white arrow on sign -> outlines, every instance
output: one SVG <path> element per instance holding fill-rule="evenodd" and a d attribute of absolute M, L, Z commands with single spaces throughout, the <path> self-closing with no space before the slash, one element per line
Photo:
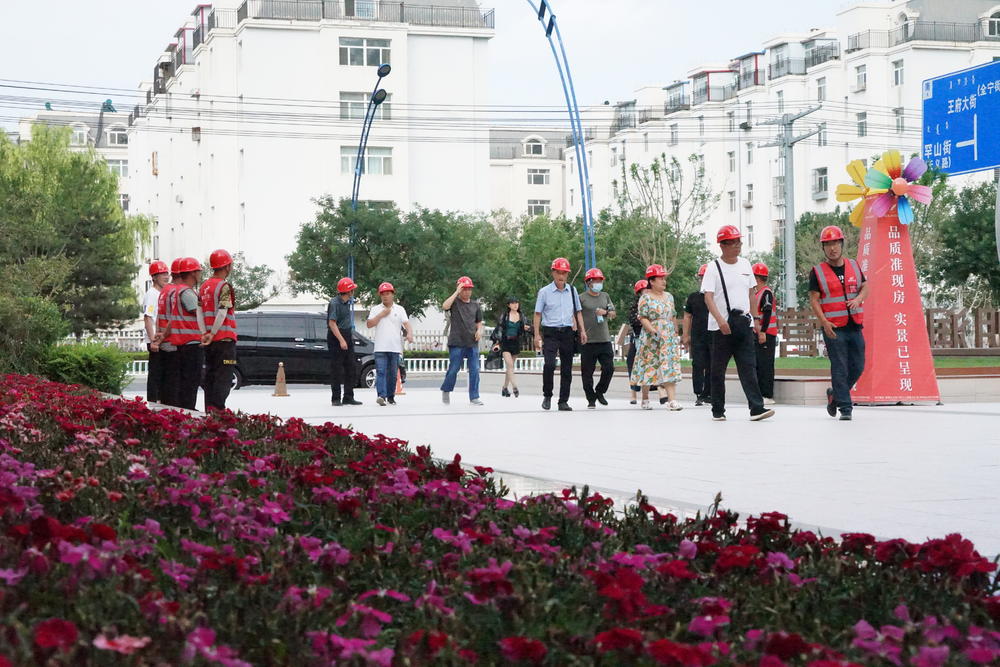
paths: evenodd
<path fill-rule="evenodd" d="M 974 151 L 974 161 L 978 161 L 978 115 L 974 113 L 973 120 L 973 139 L 955 143 L 956 148 L 972 146 Z"/>

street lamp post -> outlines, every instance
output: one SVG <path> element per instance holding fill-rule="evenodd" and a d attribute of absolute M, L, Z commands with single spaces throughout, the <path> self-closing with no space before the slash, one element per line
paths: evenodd
<path fill-rule="evenodd" d="M 350 278 L 355 279 L 355 257 L 356 215 L 361 179 L 368 140 L 370 132 L 378 106 L 385 101 L 387 94 L 384 89 L 379 88 L 381 82 L 391 71 L 391 65 L 383 64 L 378 67 L 377 73 L 378 78 L 368 102 L 362 128 L 356 160 L 352 190 L 352 212 L 353 216 L 350 231 L 350 254 L 348 262 L 347 273 Z"/>

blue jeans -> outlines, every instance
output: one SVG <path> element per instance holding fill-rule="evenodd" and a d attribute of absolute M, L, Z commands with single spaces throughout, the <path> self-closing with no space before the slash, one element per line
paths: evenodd
<path fill-rule="evenodd" d="M 479 398 L 479 382 L 480 376 L 478 347 L 466 347 L 449 346 L 449 365 L 447 373 L 441 388 L 442 392 L 450 392 L 454 390 L 458 374 L 465 359 L 468 363 L 469 381 L 469 400 L 475 400 Z"/>
<path fill-rule="evenodd" d="M 851 414 L 853 406 L 850 391 L 863 373 L 865 361 L 865 343 L 861 329 L 835 328 L 836 339 L 832 339 L 823 334 L 831 366 L 831 374 L 834 402 L 842 414 Z"/>
<path fill-rule="evenodd" d="M 375 388 L 379 397 L 394 399 L 400 354 L 395 352 L 381 352 L 375 351 L 374 355 L 376 374 Z"/>

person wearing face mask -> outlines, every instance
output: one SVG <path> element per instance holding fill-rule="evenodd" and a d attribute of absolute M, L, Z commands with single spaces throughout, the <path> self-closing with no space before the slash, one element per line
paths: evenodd
<path fill-rule="evenodd" d="M 587 271 L 585 275 L 586 290 L 580 295 L 581 312 L 586 334 L 586 343 L 581 346 L 581 370 L 582 382 L 589 409 L 595 409 L 598 402 L 602 405 L 608 405 L 605 395 L 610 385 L 614 372 L 614 356 L 609 327 L 609 320 L 615 317 L 615 307 L 607 293 L 603 292 L 605 278 L 601 270 L 595 267 Z M 600 378 L 595 388 L 593 378 L 597 362 L 601 368 Z"/>

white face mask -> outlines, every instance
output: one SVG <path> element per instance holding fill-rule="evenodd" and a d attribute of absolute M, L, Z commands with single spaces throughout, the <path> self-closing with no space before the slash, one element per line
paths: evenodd
<path fill-rule="evenodd" d="M 599 282 L 596 282 L 591 284 L 591 290 L 594 292 L 601 292 L 603 289 L 603 283 Z"/>

